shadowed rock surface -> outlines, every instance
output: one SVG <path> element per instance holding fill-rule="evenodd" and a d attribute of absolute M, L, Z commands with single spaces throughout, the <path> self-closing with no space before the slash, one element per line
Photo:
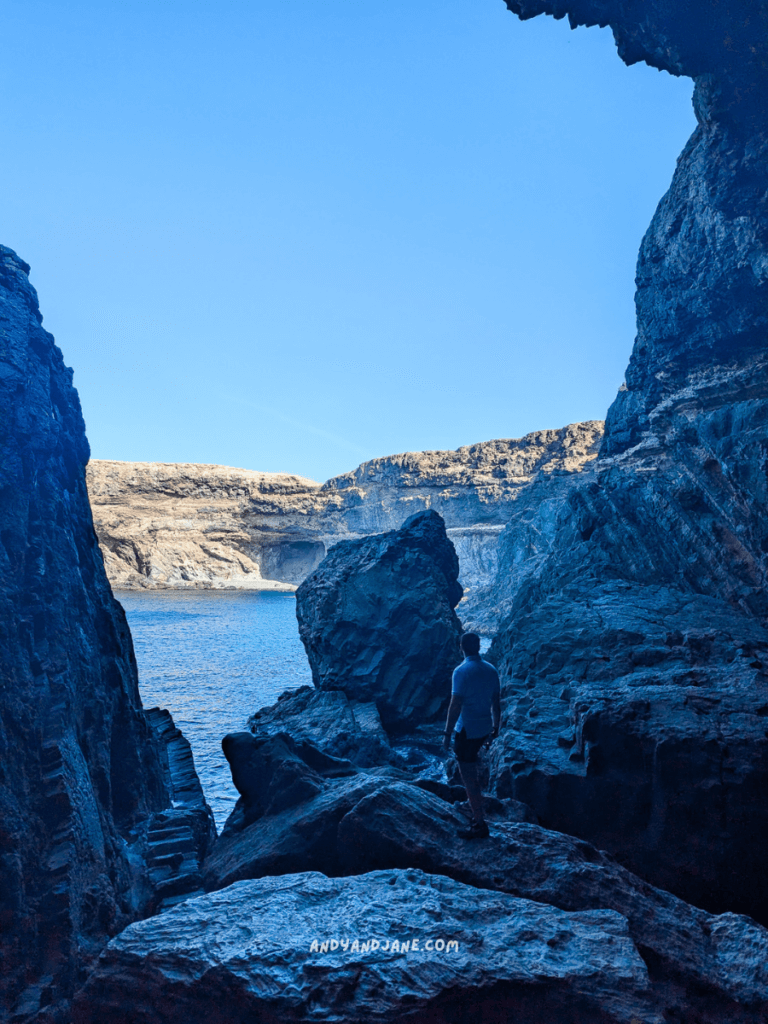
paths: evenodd
<path fill-rule="evenodd" d="M 216 830 L 212 812 L 206 801 L 195 767 L 190 744 L 175 725 L 169 711 L 153 707 L 145 713 L 158 739 L 166 787 L 171 797 L 170 805 L 152 817 L 147 832 L 147 860 L 153 896 L 148 908 L 152 913 L 164 910 L 202 891 L 201 865 L 216 841 Z"/>
<path fill-rule="evenodd" d="M 663 1018 L 649 982 L 645 964 L 629 937 L 625 918 L 610 910 L 571 913 L 497 892 L 481 891 L 446 878 L 415 871 L 384 871 L 353 878 L 332 879 L 313 873 L 240 882 L 219 892 L 192 900 L 166 914 L 130 927 L 110 944 L 79 998 L 74 1024 L 170 1024 L 182 1020 L 191 1024 L 334 1021 L 338 1024 L 395 1020 L 424 1024 L 513 1020 L 517 1024 L 544 1024 L 566 1020 L 571 1024 L 662 1024 Z M 441 945 L 451 941 L 459 946 L 448 951 Z"/>
<path fill-rule="evenodd" d="M 492 818 L 490 839 L 467 844 L 454 835 L 463 817 L 446 804 L 410 785 L 392 782 L 362 797 L 338 824 L 336 842 L 342 871 L 350 873 L 387 868 L 415 867 L 431 873 L 440 873 L 483 889 L 497 889 L 568 910 L 611 908 L 627 918 L 631 937 L 647 963 L 652 984 L 669 1018 L 707 1022 L 764 1021 L 768 1012 L 768 932 L 748 918 L 732 914 L 714 916 L 689 905 L 670 894 L 649 885 L 586 842 L 527 823 L 511 823 Z"/>
<path fill-rule="evenodd" d="M 362 767 L 384 764 L 394 758 L 387 735 L 383 728 L 375 702 L 362 703 L 350 701 L 342 690 L 322 691 L 307 685 L 295 690 L 286 692 L 279 697 L 275 705 L 262 709 L 250 717 L 248 724 L 253 734 L 260 737 L 287 733 L 296 740 L 307 740 L 321 750 L 333 756 L 348 759 Z"/>
<path fill-rule="evenodd" d="M 77 394 L 53 337 L 42 328 L 36 293 L 28 279 L 28 266 L 11 250 L 0 246 L 0 583 L 0 924 L 0 1004 L 13 1020 L 25 1020 L 42 1008 L 45 1016 L 70 995 L 107 939 L 145 911 L 152 899 L 152 885 L 145 868 L 146 834 L 152 815 L 169 806 L 170 795 L 161 764 L 162 741 L 156 739 L 141 708 L 132 645 L 122 608 L 112 597 L 93 527 L 85 480 L 85 466 L 89 453 Z"/>
<path fill-rule="evenodd" d="M 500 550 L 500 582 L 507 576 L 506 617 L 491 652 L 503 676 L 504 735 L 494 751 L 496 792 L 531 803 L 544 825 L 594 840 L 647 879 L 713 911 L 736 910 L 768 921 L 764 837 L 768 832 L 768 767 L 766 625 L 768 402 L 766 343 L 768 335 L 768 5 L 764 2 L 676 4 L 661 0 L 633 6 L 613 0 L 508 0 L 508 7 L 526 18 L 545 11 L 581 24 L 611 25 L 622 57 L 693 77 L 698 126 L 680 158 L 670 190 L 662 200 L 641 246 L 637 276 L 638 334 L 624 385 L 609 412 L 600 457 L 559 510 L 548 551 L 525 572 L 510 561 L 515 538 Z"/>
<path fill-rule="evenodd" d="M 612 908 L 627 918 L 631 938 L 647 963 L 655 999 L 670 1019 L 695 1020 L 702 1024 L 718 1024 L 722 1021 L 760 1023 L 768 1013 L 768 932 L 748 918 L 730 914 L 714 916 L 651 886 L 585 841 L 518 820 L 527 810 L 489 799 L 490 839 L 469 844 L 455 835 L 467 819 L 456 807 L 423 788 L 426 780 L 415 780 L 400 772 L 401 782 L 383 775 L 362 774 L 324 781 L 315 774 L 316 791 L 287 797 L 287 807 L 264 812 L 243 829 L 234 813 L 206 866 L 206 886 L 219 889 L 244 879 L 280 873 L 319 871 L 333 877 L 366 873 L 373 870 L 417 868 L 487 890 L 498 890 L 570 911 Z M 274 747 L 270 752 L 274 760 L 264 773 L 272 780 L 280 776 L 279 753 Z M 445 785 L 443 797 L 453 796 Z"/>
<path fill-rule="evenodd" d="M 461 625 L 454 611 L 463 593 L 458 581 L 458 559 L 439 515 L 431 510 L 410 517 L 400 530 L 369 538 L 339 543 L 297 591 L 297 613 L 300 635 L 310 663 L 315 687 L 324 690 L 342 690 L 353 702 L 375 702 L 387 733 L 402 732 L 433 719 L 443 711 L 449 698 L 451 673 L 458 662 Z"/>

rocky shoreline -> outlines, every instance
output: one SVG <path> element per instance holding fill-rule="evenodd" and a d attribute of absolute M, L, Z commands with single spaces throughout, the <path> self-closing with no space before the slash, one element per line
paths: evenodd
<path fill-rule="evenodd" d="M 593 421 L 529 434 L 525 438 L 488 441 L 451 451 L 414 452 L 372 460 L 323 484 L 288 474 L 268 474 L 213 465 L 137 463 L 90 460 L 86 475 L 94 523 L 111 585 L 117 589 L 208 589 L 295 590 L 338 542 L 398 528 L 413 513 L 430 507 L 441 514 L 460 558 L 462 582 L 467 594 L 461 613 L 489 633 L 496 622 L 495 602 L 486 598 L 496 579 L 499 547 L 508 523 L 536 520 L 536 542 L 543 547 L 575 474 L 585 472 L 596 458 L 603 431 L 603 422 Z"/>
<path fill-rule="evenodd" d="M 87 439 L 71 374 L 42 321 L 25 262 L 0 246 L 0 560 L 0 865 L 0 1009 L 11 1024 L 326 1022 L 581 1024 L 764 1024 L 768 1017 L 768 905 L 764 844 L 768 826 L 768 356 L 768 5 L 745 0 L 681 5 L 667 0 L 506 0 L 521 19 L 547 13 L 579 25 L 611 25 L 621 57 L 694 78 L 697 126 L 643 242 L 637 271 L 638 336 L 623 387 L 609 411 L 598 458 L 566 475 L 554 499 L 533 458 L 524 486 L 502 484 L 510 496 L 483 599 L 496 609 L 490 653 L 502 679 L 502 730 L 484 766 L 490 836 L 470 843 L 456 837 L 465 812 L 454 770 L 435 761 L 462 616 L 459 559 L 447 514 L 454 496 L 498 515 L 498 494 L 487 506 L 463 456 L 384 460 L 327 488 L 228 470 L 220 487 L 181 474 L 201 517 L 190 528 L 190 566 L 204 537 L 210 559 L 271 533 L 276 508 L 296 527 L 287 544 L 308 544 L 304 527 L 317 508 L 357 510 L 333 544 L 281 552 L 296 567 L 297 608 L 315 686 L 287 694 L 222 743 L 241 798 L 220 836 L 215 835 L 186 741 L 163 710 L 141 708 L 130 633 L 107 577 L 86 489 Z M 139 578 L 162 580 L 150 547 L 122 547 L 119 511 L 112 555 Z M 147 467 L 133 471 L 136 489 L 176 502 L 179 473 Z M 446 496 L 445 508 L 403 480 L 422 471 Z M 232 502 L 242 502 L 243 536 L 231 536 Z M 471 456 L 496 467 L 505 452 L 491 448 Z M 107 466 L 102 475 L 104 504 L 116 482 Z"/>

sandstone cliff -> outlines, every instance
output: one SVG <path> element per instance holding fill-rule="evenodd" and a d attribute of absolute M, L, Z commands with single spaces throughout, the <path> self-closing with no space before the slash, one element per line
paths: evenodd
<path fill-rule="evenodd" d="M 351 472 L 320 485 L 305 478 L 204 465 L 137 463 L 91 460 L 86 474 L 95 524 L 111 583 L 117 588 L 212 588 L 293 589 L 313 570 L 336 542 L 399 528 L 411 514 L 431 508 L 442 515 L 460 558 L 461 579 L 471 601 L 475 592 L 482 597 L 496 574 L 498 538 L 506 523 L 521 518 L 531 523 L 527 543 L 538 549 L 546 547 L 549 525 L 575 474 L 584 471 L 596 456 L 602 435 L 602 423 L 594 421 L 530 434 L 521 439 L 490 441 L 447 451 L 409 453 L 371 460 Z M 464 603 L 461 615 L 479 621 L 477 602 Z M 482 619 L 485 629 L 495 619 L 485 611 Z"/>

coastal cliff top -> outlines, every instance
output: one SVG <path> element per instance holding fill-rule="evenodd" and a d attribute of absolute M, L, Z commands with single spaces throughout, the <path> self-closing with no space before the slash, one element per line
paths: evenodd
<path fill-rule="evenodd" d="M 321 484 L 298 475 L 283 473 L 269 473 L 212 464 L 141 462 L 124 462 L 113 460 L 92 460 L 87 467 L 88 488 L 92 499 L 116 497 L 131 492 L 143 494 L 150 492 L 168 497 L 191 498 L 246 498 L 258 495 L 294 495 L 319 491 Z"/>
<path fill-rule="evenodd" d="M 517 439 L 496 439 L 461 447 L 454 451 L 433 451 L 409 452 L 374 459 L 363 463 L 351 472 L 332 478 L 323 485 L 323 490 L 336 490 L 380 484 L 386 486 L 478 486 L 521 485 L 528 482 L 537 472 L 577 472 L 597 456 L 604 429 L 604 421 L 586 421 L 555 429 L 535 431 Z"/>

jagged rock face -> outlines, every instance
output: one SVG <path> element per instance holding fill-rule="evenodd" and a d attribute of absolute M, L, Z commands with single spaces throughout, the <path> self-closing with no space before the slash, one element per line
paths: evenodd
<path fill-rule="evenodd" d="M 53 337 L 42 328 L 36 293 L 28 281 L 28 266 L 10 250 L 0 246 L 0 537 L 0 860 L 2 875 L 0 890 L 0 1004 L 21 1016 L 70 995 L 82 969 L 107 939 L 137 915 L 139 898 L 125 848 L 141 822 L 168 802 L 157 750 L 140 704 L 132 646 L 124 614 L 112 596 L 93 528 L 85 481 L 88 448 L 77 394 Z"/>
<path fill-rule="evenodd" d="M 450 787 L 388 769 L 386 775 L 372 772 L 322 779 L 318 771 L 314 776 L 314 788 L 302 793 L 294 786 L 299 773 L 281 771 L 295 755 L 274 745 L 261 747 L 262 769 L 253 774 L 257 798 L 283 774 L 284 806 L 263 810 L 243 828 L 235 813 L 205 866 L 207 887 L 217 890 L 246 879 L 293 872 L 320 871 L 332 878 L 380 870 L 416 868 L 477 887 L 480 907 L 483 890 L 496 890 L 570 911 L 610 909 L 626 917 L 630 937 L 647 964 L 653 1001 L 665 1018 L 695 1019 L 703 1024 L 763 1022 L 768 1008 L 768 932 L 747 918 L 731 914 L 714 916 L 646 883 L 587 842 L 525 822 L 527 807 L 490 798 L 485 801 L 491 835 L 480 844 L 458 840 L 456 832 L 467 820 L 450 801 L 455 795 Z M 253 747 L 252 736 L 231 737 Z"/>
<path fill-rule="evenodd" d="M 621 57 L 628 63 L 643 61 L 676 75 L 692 76 L 696 83 L 694 103 L 699 125 L 681 155 L 670 190 L 660 203 L 642 245 L 638 262 L 636 299 L 638 334 L 626 376 L 626 387 L 609 413 L 603 452 L 615 454 L 634 445 L 649 431 L 654 434 L 654 412 L 665 420 L 686 399 L 681 419 L 689 418 L 716 395 L 723 399 L 731 381 L 719 381 L 716 366 L 732 373 L 739 363 L 753 370 L 739 384 L 746 384 L 753 400 L 765 396 L 765 350 L 768 333 L 768 61 L 768 3 L 764 0 L 701 0 L 695 5 L 655 0 L 636 6 L 617 0 L 507 0 L 507 6 L 524 18 L 546 13 L 568 17 L 572 25 L 611 25 Z M 682 396 L 685 384 L 692 391 Z"/>
<path fill-rule="evenodd" d="M 596 457 L 602 434 L 602 423 L 590 422 L 553 430 L 536 432 L 516 440 L 494 440 L 449 451 L 410 453 L 373 460 L 322 485 L 287 474 L 267 474 L 207 465 L 135 463 L 93 460 L 88 467 L 88 485 L 97 530 L 111 583 L 119 588 L 214 588 L 293 589 L 315 568 L 335 542 L 398 528 L 414 513 L 431 507 L 442 515 L 460 558 L 462 584 L 473 592 L 489 585 L 496 573 L 498 536 L 524 500 L 530 506 L 529 485 L 536 483 L 536 494 L 549 503 L 561 502 L 569 481 Z M 464 608 L 488 629 L 493 625 L 493 603 L 483 598 L 465 600 Z"/>
<path fill-rule="evenodd" d="M 674 1011 L 701 1022 L 763 1021 L 768 1010 L 768 931 L 748 919 L 732 914 L 713 916 L 643 882 L 591 844 L 529 824 L 490 820 L 491 837 L 481 843 L 462 842 L 455 837 L 459 817 L 454 809 L 411 785 L 392 783 L 363 796 L 338 824 L 336 843 L 344 873 L 409 867 L 442 874 L 483 889 L 495 889 L 571 911 L 602 907 L 620 912 L 628 921 L 630 935 L 648 964 L 651 982 L 671 1019 Z"/>
<path fill-rule="evenodd" d="M 375 702 L 387 733 L 401 733 L 437 716 L 448 703 L 452 670 L 458 663 L 461 625 L 454 611 L 463 593 L 458 581 L 458 559 L 439 515 L 431 510 L 411 516 L 400 530 L 365 539 L 339 543 L 297 591 L 297 615 L 300 635 L 310 661 L 315 687 L 325 690 L 342 690 L 352 701 Z"/>
<path fill-rule="evenodd" d="M 503 673 L 506 730 L 494 754 L 497 791 L 530 802 L 544 824 L 595 840 L 649 879 L 711 910 L 739 910 L 768 921 L 768 894 L 758 836 L 768 833 L 768 698 L 766 613 L 768 413 L 768 146 L 765 67 L 768 6 L 764 3 L 675 4 L 659 1 L 636 7 L 606 0 L 510 0 L 508 6 L 525 17 L 540 13 L 568 14 L 573 24 L 611 24 L 622 56 L 696 78 L 695 106 L 699 122 L 643 242 L 638 267 L 638 335 L 623 389 L 609 412 L 600 458 L 563 504 L 545 556 L 514 578 L 504 601 L 509 612 L 491 654 Z M 511 575 L 502 549 L 499 578 Z"/>
<path fill-rule="evenodd" d="M 363 768 L 387 763 L 393 756 L 387 735 L 383 728 L 375 702 L 362 703 L 350 701 L 342 690 L 321 691 L 307 685 L 281 695 L 275 705 L 259 710 L 249 720 L 249 727 L 255 736 L 264 737 L 286 732 L 295 740 L 307 740 L 319 749 L 334 756 L 350 760 Z"/>
<path fill-rule="evenodd" d="M 110 944 L 79 998 L 74 1024 L 171 1024 L 181 1020 L 194 1024 L 223 1020 L 222 1007 L 228 1023 L 324 1020 L 344 1024 L 368 1021 L 444 1022 L 513 1020 L 518 1024 L 553 1024 L 566 1019 L 570 1024 L 631 1024 L 632 1020 L 661 1024 L 664 1019 L 644 962 L 630 938 L 625 918 L 611 910 L 568 912 L 502 893 L 479 890 L 445 878 L 413 870 L 375 872 L 355 878 L 331 879 L 314 872 L 240 882 L 127 929 Z"/>

